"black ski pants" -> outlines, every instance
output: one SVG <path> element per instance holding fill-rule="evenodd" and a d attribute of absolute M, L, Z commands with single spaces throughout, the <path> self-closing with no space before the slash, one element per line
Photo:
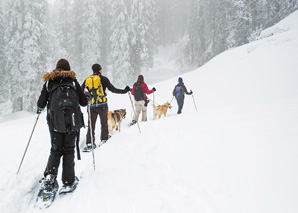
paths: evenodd
<path fill-rule="evenodd" d="M 178 108 L 178 112 L 176 113 L 181 114 L 182 113 L 182 109 L 184 104 L 184 98 L 179 98 L 181 99 L 175 99 L 177 100 Z"/>
<path fill-rule="evenodd" d="M 91 118 L 91 124 L 92 130 L 93 142 L 95 142 L 95 128 L 98 115 L 100 117 L 101 127 L 101 140 L 108 140 L 108 106 L 103 106 L 101 107 L 96 107 L 90 108 Z M 90 123 L 88 120 L 88 129 L 86 137 L 86 144 L 91 143 L 90 127 Z"/>
<path fill-rule="evenodd" d="M 52 174 L 56 176 L 57 178 L 58 169 L 60 162 L 61 157 L 63 157 L 62 172 L 62 180 L 63 184 L 67 185 L 71 185 L 74 181 L 75 177 L 74 165 L 75 166 L 74 160 L 75 154 L 74 156 L 75 150 L 75 143 L 77 134 L 76 130 L 75 132 L 67 133 L 59 133 L 52 130 L 50 130 L 51 140 L 51 150 L 46 169 L 45 170 L 44 174 L 45 178 L 48 174 Z"/>

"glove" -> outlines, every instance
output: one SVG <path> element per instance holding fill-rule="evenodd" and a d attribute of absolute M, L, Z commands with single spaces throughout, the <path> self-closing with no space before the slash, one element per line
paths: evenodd
<path fill-rule="evenodd" d="M 193 94 L 192 90 L 190 90 L 190 94 Z"/>
<path fill-rule="evenodd" d="M 154 86 L 152 89 L 155 93 L 156 89 Z"/>
<path fill-rule="evenodd" d="M 37 107 L 37 114 L 41 114 L 41 112 L 42 112 L 44 108 Z"/>
<path fill-rule="evenodd" d="M 128 91 L 126 92 L 131 91 L 131 88 L 128 86 L 126 86 L 124 90 Z"/>
<path fill-rule="evenodd" d="M 147 107 L 147 106 L 150 101 L 151 100 L 146 99 L 145 102 L 144 106 Z"/>
<path fill-rule="evenodd" d="M 88 102 L 92 99 L 92 95 L 88 92 L 86 92 L 84 93 L 88 101 Z"/>

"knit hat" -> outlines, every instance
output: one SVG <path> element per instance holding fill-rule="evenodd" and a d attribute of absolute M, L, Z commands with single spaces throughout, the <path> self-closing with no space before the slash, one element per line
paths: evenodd
<path fill-rule="evenodd" d="M 178 79 L 179 84 L 180 83 L 184 82 L 183 81 L 183 80 L 180 76 Z"/>
<path fill-rule="evenodd" d="M 102 69 L 101 65 L 97 64 L 94 64 L 92 67 L 93 73 L 97 73 Z"/>

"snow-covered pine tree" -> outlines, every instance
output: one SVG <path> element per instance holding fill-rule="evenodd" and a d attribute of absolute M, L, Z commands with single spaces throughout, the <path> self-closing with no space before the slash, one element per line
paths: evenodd
<path fill-rule="evenodd" d="M 2 1 L 0 4 L 0 44 L 0 75 L 2 78 L 2 83 L 0 83 L 0 104 L 1 104 L 6 102 L 8 98 L 8 94 L 7 85 L 6 86 L 4 82 L 7 82 L 6 74 L 4 68 L 4 64 L 5 56 L 4 58 L 5 40 L 4 32 L 5 26 L 5 19 L 3 6 L 4 7 L 3 2 Z"/>
<path fill-rule="evenodd" d="M 156 46 L 155 39 L 157 34 L 155 22 L 156 18 L 156 6 L 153 0 L 144 0 L 142 1 L 134 0 L 132 1 L 131 16 L 131 36 L 130 36 L 132 52 L 131 64 L 133 68 L 133 76 L 138 76 L 141 72 L 142 68 L 148 69 L 153 66 L 153 56 L 157 48 Z"/>
<path fill-rule="evenodd" d="M 43 52 L 41 39 L 44 35 L 44 14 L 47 8 L 48 1 L 44 0 L 43 1 L 37 0 L 27 0 L 23 1 L 19 0 L 8 2 L 8 25 L 5 32 L 7 38 L 6 55 L 7 61 L 5 69 L 11 71 L 9 72 L 10 86 L 10 99 L 13 103 L 13 111 L 26 110 L 33 111 L 35 110 L 36 102 L 41 83 L 40 74 L 41 76 L 41 69 L 44 65 L 42 54 Z"/>
<path fill-rule="evenodd" d="M 205 25 L 209 24 L 205 22 L 205 18 L 204 12 L 205 14 L 205 9 L 204 4 L 203 4 L 196 0 L 192 0 L 191 3 L 190 18 L 188 23 L 188 27 L 186 35 L 188 36 L 185 51 L 186 63 L 187 61 L 190 65 L 194 65 L 196 66 L 202 63 L 204 60 L 202 57 L 202 55 L 206 49 L 206 42 L 205 37 L 206 39 L 205 30 L 206 28 Z"/>
<path fill-rule="evenodd" d="M 110 56 L 111 46 L 110 38 L 111 34 L 111 22 L 112 18 L 111 13 L 111 5 L 110 0 L 101 0 L 100 3 L 100 14 L 101 26 L 100 31 L 102 40 L 101 43 L 101 57 L 99 62 L 103 69 L 106 76 L 110 78 L 112 76 L 109 69 L 110 66 L 107 66 L 110 64 L 111 58 Z"/>
<path fill-rule="evenodd" d="M 39 93 L 41 81 L 40 77 L 46 71 L 53 68 L 59 58 L 66 58 L 79 76 L 79 80 L 89 75 L 92 63 L 100 63 L 111 78 L 108 72 L 111 71 L 116 85 L 123 86 L 129 83 L 133 83 L 142 68 L 151 66 L 155 47 L 155 39 L 159 38 L 158 45 L 178 44 L 185 46 L 184 59 L 179 55 L 179 63 L 183 66 L 185 62 L 195 67 L 200 66 L 221 52 L 232 47 L 244 44 L 256 38 L 260 31 L 273 25 L 294 11 L 298 9 L 298 0 L 264 0 L 260 1 L 234 0 L 221 1 L 211 0 L 165 0 L 161 1 L 149 0 L 138 1 L 134 0 L 93 0 L 86 2 L 70 0 L 54 1 L 49 15 L 47 11 L 48 0 L 7 0 L 0 3 L 3 8 L 0 12 L 0 43 L 0 73 L 5 83 L 0 85 L 1 95 L 0 102 L 13 101 L 13 111 L 25 109 L 34 110 L 37 97 Z M 159 29 L 158 38 L 152 29 Z M 189 18 L 188 25 L 184 25 L 187 18 Z M 155 20 L 155 14 L 158 10 L 158 16 Z M 183 31 L 187 27 L 186 33 Z"/>
<path fill-rule="evenodd" d="M 52 3 L 49 7 L 48 11 L 45 15 L 45 25 L 44 23 L 45 31 L 45 37 L 43 38 L 45 49 L 43 53 L 46 59 L 46 63 L 44 69 L 44 73 L 52 71 L 55 67 L 57 61 L 61 58 L 66 58 L 68 55 L 65 49 L 60 46 L 60 29 L 56 26 L 57 22 L 57 15 L 58 17 L 59 13 L 57 10 L 56 4 L 52 5 Z"/>
<path fill-rule="evenodd" d="M 71 68 L 73 68 L 74 58 L 72 53 L 74 48 L 74 44 L 72 42 L 74 41 L 74 37 L 72 34 L 72 20 L 74 11 L 73 10 L 72 0 L 64 0 L 62 1 L 54 1 L 50 9 L 50 13 L 49 18 L 51 19 L 47 21 L 48 35 L 48 39 L 50 42 L 50 47 L 49 52 L 51 52 L 51 56 L 48 58 L 48 62 L 51 69 L 54 69 L 58 60 L 64 58 L 70 62 Z"/>
<path fill-rule="evenodd" d="M 185 47 L 185 56 L 186 60 L 190 65 L 199 66 L 203 64 L 216 55 L 232 47 L 244 44 L 255 38 L 260 31 L 269 27 L 276 23 L 298 8 L 298 1 L 288 0 L 283 1 L 277 0 L 248 1 L 246 0 L 229 0 L 222 2 L 214 0 L 192 0 L 190 16 L 187 33 L 188 41 Z"/>
<path fill-rule="evenodd" d="M 131 5 L 129 0 L 122 0 L 120 1 L 114 1 L 112 4 L 112 16 L 111 27 L 112 33 L 110 38 L 111 44 L 111 55 L 112 59 L 111 61 L 113 68 L 113 81 L 116 86 L 123 86 L 134 81 L 135 76 L 132 75 L 133 71 L 131 63 L 131 51 L 129 39 L 131 31 L 130 25 L 128 24 L 130 20 L 129 9 Z"/>
<path fill-rule="evenodd" d="M 4 50 L 5 42 L 4 37 L 5 21 L 4 17 L 3 8 L 2 4 L 0 4 L 0 39 L 1 37 L 0 42 L 0 69 L 1 71 L 3 67 L 4 55 Z"/>
<path fill-rule="evenodd" d="M 164 0 L 160 1 L 156 1 L 156 10 L 157 14 L 156 23 L 157 28 L 159 29 L 158 44 L 164 46 L 171 45 L 175 43 L 184 36 L 187 29 L 187 23 L 189 16 L 191 5 L 190 7 L 191 0 Z"/>
<path fill-rule="evenodd" d="M 96 0 L 91 0 L 87 1 L 81 0 L 75 0 L 74 3 L 74 18 L 72 23 L 74 40 L 74 46 L 73 55 L 76 66 L 78 70 L 77 74 L 83 78 L 92 73 L 91 66 L 95 63 L 100 63 L 101 55 L 102 34 L 101 27 L 101 16 L 102 6 L 100 2 Z"/>
<path fill-rule="evenodd" d="M 262 19 L 267 23 L 267 27 L 268 25 L 270 26 L 276 23 L 282 19 L 287 16 L 298 8 L 298 1 L 296 0 L 282 0 L 284 1 L 276 0 L 264 0 L 264 7 L 266 7 L 266 15 L 268 15 L 268 19 L 266 20 Z"/>
<path fill-rule="evenodd" d="M 20 88 L 20 82 L 22 78 L 18 78 L 21 74 L 19 66 L 19 60 L 23 54 L 22 43 L 22 36 L 21 38 L 23 24 L 22 9 L 24 7 L 22 1 L 18 0 L 14 0 L 16 1 L 11 1 L 6 5 L 7 17 L 12 17 L 8 19 L 8 26 L 5 30 L 5 36 L 7 39 L 7 43 L 5 51 L 6 62 L 5 65 L 5 70 L 7 70 L 6 75 L 10 81 L 7 82 L 6 87 L 8 87 L 9 95 L 9 100 L 13 101 L 14 107 L 13 111 L 17 111 L 22 110 L 23 106 L 22 94 L 17 92 Z"/>
<path fill-rule="evenodd" d="M 49 5 L 47 0 L 28 0 L 28 4 L 27 6 L 28 10 L 24 11 L 27 14 L 31 14 L 30 16 L 28 15 L 25 16 L 24 29 L 29 34 L 25 35 L 24 33 L 24 40 L 23 47 L 25 50 L 25 59 L 21 65 L 22 66 L 28 67 L 28 75 L 25 76 L 25 81 L 31 83 L 28 87 L 28 94 L 29 98 L 25 101 L 24 100 L 25 109 L 29 111 L 36 111 L 36 102 L 40 94 L 40 92 L 43 82 L 41 78 L 47 67 L 47 55 L 45 54 L 47 50 L 47 42 L 45 38 L 47 37 L 47 32 L 45 28 L 45 21 L 46 15 L 49 10 Z M 26 98 L 26 96 L 23 97 Z"/>

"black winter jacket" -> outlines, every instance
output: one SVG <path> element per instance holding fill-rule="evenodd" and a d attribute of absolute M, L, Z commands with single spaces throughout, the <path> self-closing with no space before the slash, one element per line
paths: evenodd
<path fill-rule="evenodd" d="M 67 80 L 75 82 L 76 90 L 79 100 L 79 104 L 82 106 L 86 106 L 88 105 L 88 101 L 80 86 L 75 77 L 76 75 L 74 71 L 66 71 L 54 70 L 54 71 L 44 74 L 42 78 L 43 78 L 45 82 L 43 86 L 42 90 L 37 103 L 37 106 L 42 109 L 46 107 L 48 102 L 49 96 L 49 92 L 51 88 L 55 82 L 53 81 L 59 81 L 62 79 L 67 81 Z"/>

